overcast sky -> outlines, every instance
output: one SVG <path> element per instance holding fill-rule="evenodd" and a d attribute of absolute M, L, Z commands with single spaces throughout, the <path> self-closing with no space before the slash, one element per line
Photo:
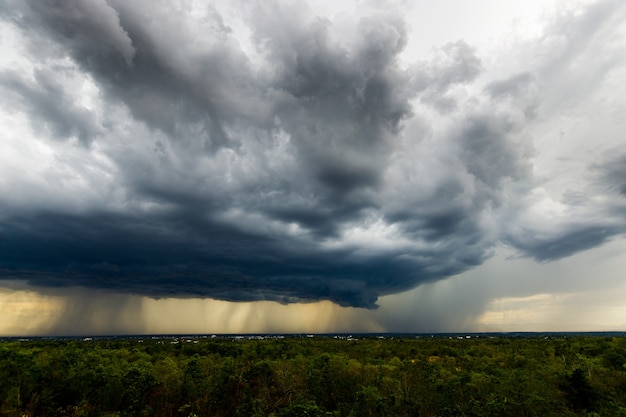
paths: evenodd
<path fill-rule="evenodd" d="M 342 2 L 121 0 L 0 0 L 0 290 L 1 334 L 62 334 L 173 332 L 626 330 L 626 116 L 626 4 L 623 0 L 575 1 L 481 0 Z"/>

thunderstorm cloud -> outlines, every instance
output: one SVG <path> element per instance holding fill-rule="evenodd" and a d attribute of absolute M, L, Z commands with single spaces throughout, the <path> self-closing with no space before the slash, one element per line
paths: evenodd
<path fill-rule="evenodd" d="M 148 0 L 4 0 L 0 2 L 1 33 L 13 51 L 0 68 L 3 154 L 0 158 L 0 280 L 25 281 L 38 288 L 83 287 L 156 297 L 203 297 L 234 301 L 270 300 L 287 303 L 328 300 L 343 306 L 375 308 L 378 298 L 461 273 L 484 263 L 501 244 L 539 261 L 556 260 L 624 236 L 626 226 L 626 153 L 623 126 L 554 134 L 545 125 L 563 122 L 563 114 L 580 115 L 582 101 L 604 102 L 600 94 L 623 79 L 626 7 L 622 1 L 601 1 L 549 22 L 539 42 L 518 45 L 516 67 L 496 70 L 464 39 L 440 45 L 427 57 L 411 57 L 405 49 L 417 30 L 398 8 L 366 8 L 353 15 L 317 13 L 313 7 L 283 1 L 204 4 Z M 611 144 L 593 159 L 572 160 L 570 155 L 544 151 L 548 139 L 560 140 L 576 133 L 587 146 L 596 142 Z M 577 167 L 572 181 L 557 173 L 572 166 Z"/>

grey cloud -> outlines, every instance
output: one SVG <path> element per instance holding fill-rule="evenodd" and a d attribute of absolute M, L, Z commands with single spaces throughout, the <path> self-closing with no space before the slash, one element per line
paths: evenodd
<path fill-rule="evenodd" d="M 626 17 L 626 9 L 620 0 L 601 0 L 588 4 L 582 13 L 573 8 L 556 15 L 549 24 L 542 39 L 533 54 L 540 54 L 545 58 L 534 72 L 541 80 L 544 112 L 550 111 L 548 107 L 562 109 L 574 105 L 581 100 L 589 100 L 613 72 L 620 72 L 624 65 L 623 42 L 619 27 Z"/>
<path fill-rule="evenodd" d="M 88 1 L 82 0 L 47 0 L 38 2 L 5 2 L 3 13 L 10 16 L 25 27 L 31 27 L 42 23 L 49 27 L 56 36 L 62 38 L 72 44 L 75 48 L 84 50 L 91 49 L 93 55 L 101 54 L 110 56 L 109 50 L 112 49 L 129 63 L 132 61 L 135 52 L 132 42 L 120 24 L 117 14 L 108 4 L 105 0 Z"/>
<path fill-rule="evenodd" d="M 86 1 L 82 0 L 48 0 L 39 2 L 28 2 L 28 6 L 32 8 L 37 16 L 41 16 L 44 20 L 55 32 L 76 44 L 78 48 L 83 49 L 96 48 L 92 53 L 106 53 L 108 48 L 112 48 L 124 58 L 128 63 L 132 62 L 135 51 L 131 40 L 120 24 L 116 11 L 110 7 L 105 0 Z M 25 22 L 30 24 L 30 19 L 26 18 Z"/>
<path fill-rule="evenodd" d="M 377 298 L 464 272 L 488 259 L 499 239 L 538 259 L 555 259 L 600 244 L 612 235 L 600 228 L 574 223 L 547 238 L 528 233 L 499 235 L 502 225 L 488 226 L 491 219 L 514 222 L 524 200 L 515 193 L 526 193 L 534 183 L 524 124 L 532 118 L 519 116 L 533 101 L 534 76 L 521 73 L 477 89 L 476 104 L 462 103 L 454 97 L 454 88 L 478 82 L 483 65 L 473 48 L 461 41 L 443 46 L 430 61 L 403 68 L 398 59 L 408 39 L 408 31 L 400 12 L 377 13 L 354 22 L 355 36 L 344 41 L 340 24 L 289 4 L 237 6 L 254 40 L 247 52 L 218 10 L 208 6 L 203 17 L 172 12 L 167 2 L 123 1 L 34 0 L 3 2 L 3 16 L 32 40 L 47 39 L 52 48 L 41 64 L 33 64 L 35 81 L 6 71 L 0 79 L 12 100 L 33 124 L 45 124 L 58 137 L 75 135 L 94 146 L 81 149 L 85 161 L 106 161 L 109 178 L 81 178 L 97 191 L 105 182 L 113 197 L 99 206 L 45 205 L 46 194 L 38 206 L 16 207 L 9 194 L 0 200 L 0 278 L 25 280 L 38 287 L 83 286 L 154 297 L 209 297 L 233 301 L 272 300 L 285 303 L 329 300 L 344 306 L 375 308 Z M 67 88 L 55 81 L 64 58 L 95 82 L 103 108 L 101 123 L 73 102 Z M 435 127 L 420 111 L 424 108 L 446 118 L 446 128 Z M 607 169 L 606 180 L 619 177 L 620 167 Z M 516 98 L 502 107 L 503 99 Z"/>
<path fill-rule="evenodd" d="M 523 72 L 522 73 L 514 75 L 506 79 L 492 82 L 486 86 L 486 90 L 495 98 L 516 97 L 523 93 L 529 86 L 533 82 L 535 78 L 530 72 Z"/>
<path fill-rule="evenodd" d="M 448 113 L 457 109 L 458 105 L 457 100 L 448 93 L 456 86 L 470 83 L 478 77 L 483 69 L 481 61 L 472 47 L 464 41 L 460 40 L 442 46 L 436 53 L 431 62 L 418 64 L 412 69 L 412 83 L 415 88 L 421 91 L 420 100 L 424 103 L 432 106 L 441 113 Z"/>
<path fill-rule="evenodd" d="M 443 92 L 451 86 L 455 84 L 467 83 L 474 80 L 482 71 L 482 65 L 481 60 L 477 57 L 473 48 L 463 41 L 457 41 L 444 45 L 441 49 L 440 53 L 435 60 L 430 66 L 429 71 L 431 75 L 431 79 L 435 81 L 434 87 Z"/>
<path fill-rule="evenodd" d="M 139 12 L 147 6 L 139 2 L 117 4 L 123 14 L 116 14 L 120 27 L 111 27 L 112 21 L 106 19 L 100 24 L 91 24 L 99 7 L 95 3 L 79 1 L 26 2 L 14 6 L 24 14 L 16 17 L 22 26 L 41 26 L 42 36 L 50 36 L 66 49 L 59 53 L 70 53 L 78 64 L 105 87 L 103 91 L 113 100 L 121 100 L 135 117 L 173 137 L 189 140 L 190 132 L 187 126 L 197 124 L 206 148 L 213 151 L 223 146 L 232 146 L 224 126 L 230 116 L 237 117 L 241 112 L 238 108 L 247 109 L 246 102 L 255 102 L 255 93 L 245 85 L 252 79 L 246 71 L 247 65 L 245 56 L 235 49 L 229 49 L 223 45 L 214 45 L 212 50 L 205 51 L 191 62 L 181 62 L 166 55 L 175 55 L 180 44 L 192 43 L 192 35 L 174 22 L 170 12 L 160 4 L 151 5 L 151 13 L 160 14 L 161 25 L 156 27 Z M 219 26 L 213 34 L 228 42 L 230 36 Z M 171 31 L 163 32 L 163 26 L 170 26 Z M 110 18 L 110 13 L 105 12 L 105 17 Z M 111 48 L 111 42 L 118 47 Z"/>
<path fill-rule="evenodd" d="M 602 164 L 595 164 L 593 168 L 597 172 L 599 173 L 598 186 L 605 187 L 610 192 L 615 192 L 625 197 L 626 197 L 626 154 L 613 155 L 605 159 Z"/>
<path fill-rule="evenodd" d="M 538 95 L 537 77 L 533 74 L 529 72 L 523 72 L 501 80 L 494 81 L 488 84 L 485 88 L 485 92 L 491 96 L 496 101 L 501 101 L 505 102 L 508 100 L 513 102 L 522 109 L 524 116 L 528 119 L 534 118 L 537 114 L 537 108 L 539 104 Z"/>
<path fill-rule="evenodd" d="M 626 204 L 623 191 L 626 168 L 626 159 L 623 154 L 619 154 L 605 157 L 601 163 L 596 163 L 589 166 L 590 178 L 590 184 L 586 185 L 589 189 L 582 185 L 580 191 L 572 191 L 565 193 L 562 202 L 567 205 L 569 211 L 580 211 L 583 215 L 570 214 L 565 222 L 558 222 L 540 228 L 534 227 L 527 227 L 509 235 L 508 242 L 524 253 L 540 261 L 550 261 L 573 255 L 578 252 L 599 246 L 618 236 L 623 236 L 626 231 Z M 603 204 L 597 203 L 604 200 Z"/>
<path fill-rule="evenodd" d="M 530 255 L 534 258 L 540 261 L 550 261 L 570 256 L 578 252 L 598 246 L 606 242 L 617 233 L 625 231 L 621 228 L 617 230 L 612 226 L 600 224 L 596 225 L 578 224 L 570 224 L 565 230 L 547 235 L 542 231 L 529 231 L 511 238 L 510 241 L 515 247 Z"/>
<path fill-rule="evenodd" d="M 528 120 L 555 121 L 567 116 L 592 124 L 592 118 L 586 114 L 595 112 L 608 120 L 615 109 L 600 103 L 614 93 L 609 80 L 623 70 L 623 55 L 618 52 L 624 45 L 623 36 L 617 34 L 620 30 L 626 11 L 623 3 L 612 0 L 592 2 L 584 8 L 567 10 L 552 19 L 540 41 L 527 52 L 527 58 L 534 62 L 533 69 L 486 85 L 486 91 L 496 100 L 510 100 L 525 109 L 524 100 L 531 105 L 525 113 Z M 624 234 L 624 204 L 620 196 L 620 171 L 623 164 L 621 150 L 599 163 L 587 163 L 581 155 L 576 156 L 577 163 L 585 165 L 584 174 L 571 188 L 557 191 L 561 196 L 555 198 L 561 207 L 559 215 L 547 215 L 536 224 L 521 217 L 517 218 L 519 224 L 512 224 L 501 238 L 523 253 L 538 260 L 549 261 L 569 256 L 601 245 Z M 604 150 L 607 144 L 617 143 L 624 133 L 617 124 L 611 129 L 603 130 L 604 126 L 598 126 L 586 133 L 587 138 L 577 132 L 578 140 L 596 144 L 599 150 Z M 528 209 L 522 201 L 519 210 Z"/>
<path fill-rule="evenodd" d="M 276 64 L 277 72 L 271 88 L 283 93 L 284 104 L 278 106 L 276 114 L 281 127 L 290 138 L 290 144 L 300 163 L 306 185 L 302 186 L 296 183 L 293 187 L 307 189 L 309 193 L 317 196 L 310 206 L 295 210 L 308 218 L 319 218 L 319 213 L 336 213 L 338 217 L 325 215 L 326 221 L 334 223 L 341 217 L 357 216 L 369 207 L 375 208 L 377 203 L 368 195 L 381 185 L 381 175 L 392 146 L 391 142 L 400 127 L 401 121 L 412 113 L 408 101 L 412 93 L 407 85 L 408 75 L 399 69 L 395 61 L 405 42 L 406 30 L 402 21 L 392 16 L 382 15 L 375 19 L 363 19 L 358 26 L 364 39 L 352 50 L 347 50 L 332 41 L 330 22 L 317 19 L 290 17 L 297 25 L 289 38 L 284 38 L 284 25 L 273 22 L 279 17 L 289 13 L 288 6 L 281 5 L 275 10 L 263 9 L 256 15 L 258 19 L 256 36 L 265 41 L 265 52 Z M 320 231 L 334 232 L 337 227 L 333 224 L 320 224 Z M 284 210 L 271 209 L 272 213 L 297 213 L 288 208 Z"/>
<path fill-rule="evenodd" d="M 4 88 L 5 97 L 3 105 L 13 111 L 20 109 L 28 113 L 39 129 L 44 134 L 49 131 L 56 139 L 65 140 L 75 137 L 84 145 L 88 145 L 102 130 L 98 123 L 95 115 L 86 108 L 77 103 L 75 97 L 65 91 L 65 87 L 55 78 L 55 74 L 44 70 L 38 70 L 33 74 L 35 79 L 31 82 L 15 72 L 6 71 L 0 74 L 0 86 Z"/>
<path fill-rule="evenodd" d="M 518 122 L 512 121 L 508 114 L 479 114 L 470 116 L 464 123 L 458 135 L 461 146 L 461 157 L 468 172 L 482 184 L 485 191 L 498 190 L 501 182 L 506 179 L 515 180 L 530 178 L 530 164 L 525 153 L 525 147 L 517 145 L 510 137 L 512 132 L 519 128 Z"/>

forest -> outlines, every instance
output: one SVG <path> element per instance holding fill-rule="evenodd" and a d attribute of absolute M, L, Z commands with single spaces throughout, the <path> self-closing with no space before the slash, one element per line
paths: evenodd
<path fill-rule="evenodd" d="M 169 337 L 133 339 L 0 340 L 0 416 L 273 416 L 277 417 L 362 416 L 626 416 L 626 338 L 605 336 L 549 337 L 440 337 L 349 338 L 317 337 L 251 338 Z"/>

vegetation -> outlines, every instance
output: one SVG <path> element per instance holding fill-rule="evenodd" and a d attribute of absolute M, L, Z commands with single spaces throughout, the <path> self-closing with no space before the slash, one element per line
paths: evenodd
<path fill-rule="evenodd" d="M 0 341 L 0 416 L 273 416 L 277 417 L 322 416 L 626 416 L 626 338 L 616 337 L 536 338 L 409 338 L 352 340 L 317 337 L 259 340 L 216 339 L 76 340 Z"/>

